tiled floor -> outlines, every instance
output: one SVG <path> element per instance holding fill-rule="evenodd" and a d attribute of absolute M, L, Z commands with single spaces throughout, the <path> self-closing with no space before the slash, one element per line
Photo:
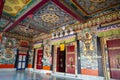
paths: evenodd
<path fill-rule="evenodd" d="M 57 72 L 53 74 L 53 73 L 50 75 L 46 75 L 46 72 L 48 71 L 36 70 L 31 69 L 33 70 L 29 69 L 31 70 L 21 71 L 17 71 L 14 69 L 0 69 L 0 80 L 105 80 L 104 77 L 97 76 L 85 75 L 80 74 L 75 76 L 75 75 L 68 74 L 66 73 L 67 74 Z M 111 80 L 116 80 L 114 79 L 108 79 Z M 120 80 L 119 78 L 118 80 Z"/>
<path fill-rule="evenodd" d="M 47 75 L 42 74 L 33 72 L 25 71 L 0 71 L 0 80 L 82 80 L 80 79 L 67 78 L 63 77 L 65 78 L 61 77 L 58 77 Z"/>

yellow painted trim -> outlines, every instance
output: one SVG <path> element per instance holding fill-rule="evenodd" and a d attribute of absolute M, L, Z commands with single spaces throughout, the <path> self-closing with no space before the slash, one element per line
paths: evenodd
<path fill-rule="evenodd" d="M 34 44 L 33 46 L 34 48 L 38 48 L 42 47 L 42 43 L 37 43 L 39 44 Z"/>
<path fill-rule="evenodd" d="M 32 0 L 30 0 L 26 3 L 25 4 L 21 1 L 23 0 L 18 0 L 19 4 L 13 4 L 10 2 L 9 1 L 11 0 L 6 0 L 5 4 L 3 5 L 10 6 L 11 9 L 12 7 L 12 11 L 5 10 L 3 7 L 4 12 L 5 12 L 14 16 L 16 16 L 25 6 L 29 4 Z M 16 10 L 15 7 L 19 7 L 19 10 Z"/>
<path fill-rule="evenodd" d="M 113 48 L 108 48 L 109 50 L 113 50 L 120 49 L 120 47 L 111 47 Z"/>

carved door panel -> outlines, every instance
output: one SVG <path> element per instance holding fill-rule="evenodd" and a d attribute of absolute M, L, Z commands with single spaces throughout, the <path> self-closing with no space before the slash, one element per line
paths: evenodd
<path fill-rule="evenodd" d="M 67 46 L 66 59 L 66 72 L 68 73 L 75 74 L 75 46 Z"/>
<path fill-rule="evenodd" d="M 42 57 L 43 50 L 38 50 L 37 53 L 37 61 L 36 68 L 38 69 L 42 69 L 42 59 L 43 55 Z"/>
<path fill-rule="evenodd" d="M 117 40 L 109 40 L 107 41 L 108 51 L 109 64 L 110 70 L 110 77 L 116 79 L 120 79 L 120 39 L 115 39 Z"/>

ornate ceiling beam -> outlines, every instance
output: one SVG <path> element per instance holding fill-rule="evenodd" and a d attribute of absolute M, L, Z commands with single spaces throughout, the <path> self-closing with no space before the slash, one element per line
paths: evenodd
<path fill-rule="evenodd" d="M 61 3 L 60 4 L 59 0 L 50 0 L 57 5 L 69 14 L 76 19 L 81 22 L 83 22 L 82 18 L 79 17 L 74 13 Z"/>
<path fill-rule="evenodd" d="M 9 31 L 10 29 L 14 27 L 25 18 L 29 15 L 31 14 L 39 8 L 48 2 L 50 0 L 43 0 L 34 7 L 25 14 L 22 16 L 11 25 L 4 29 L 5 32 Z"/>

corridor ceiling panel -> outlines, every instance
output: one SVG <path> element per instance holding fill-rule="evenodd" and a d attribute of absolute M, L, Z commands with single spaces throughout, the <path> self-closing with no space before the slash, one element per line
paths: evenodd
<path fill-rule="evenodd" d="M 80 15 L 88 17 L 89 16 L 90 17 L 95 14 L 103 12 L 110 10 L 117 9 L 115 8 L 120 7 L 120 0 L 60 0 L 60 2 L 66 6 L 72 7 L 73 9 L 71 10 L 73 10 Z"/>
<path fill-rule="evenodd" d="M 41 33 L 41 32 L 33 29 L 24 25 L 17 25 L 14 29 L 10 30 L 11 33 L 15 33 L 26 37 L 33 37 L 33 36 Z"/>
<path fill-rule="evenodd" d="M 3 11 L 7 14 L 14 17 L 17 16 L 21 15 L 21 13 L 27 9 L 28 9 L 29 5 L 33 3 L 33 0 L 6 0 L 4 6 Z"/>
<path fill-rule="evenodd" d="M 57 6 L 51 2 L 48 3 L 42 7 L 37 10 L 33 15 L 33 20 L 41 26 L 42 26 L 46 29 L 48 30 L 55 29 L 59 27 L 61 27 L 68 24 L 74 23 L 76 20 L 67 13 Z"/>
<path fill-rule="evenodd" d="M 93 14 L 100 11 L 108 9 L 112 7 L 114 7 L 118 5 L 120 5 L 120 0 L 71 0 L 72 3 L 81 11 L 87 15 Z"/>
<path fill-rule="evenodd" d="M 9 32 L 17 34 L 28 37 L 32 37 L 36 35 L 45 34 L 49 34 L 53 31 L 55 31 L 64 26 L 67 26 L 75 23 L 79 21 L 79 23 L 84 23 L 84 22 L 89 20 L 89 19 L 97 17 L 97 15 L 100 15 L 107 12 L 108 15 L 108 13 L 120 10 L 120 0 L 5 0 L 4 7 L 3 6 L 2 16 L 0 19 L 0 32 Z"/>

